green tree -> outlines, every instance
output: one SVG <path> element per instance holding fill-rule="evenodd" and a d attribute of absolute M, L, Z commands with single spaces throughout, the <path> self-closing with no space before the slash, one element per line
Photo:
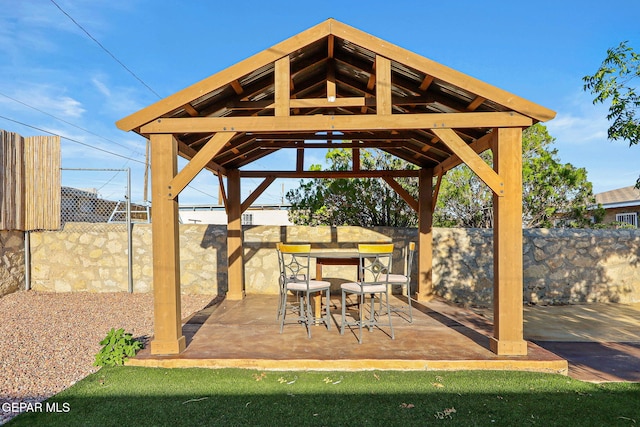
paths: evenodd
<path fill-rule="evenodd" d="M 527 228 L 552 227 L 555 220 L 561 220 L 566 227 L 584 227 L 590 225 L 594 210 L 589 208 L 595 205 L 591 184 L 587 179 L 587 171 L 583 168 L 576 168 L 570 164 L 562 164 L 557 157 L 557 150 L 551 148 L 554 141 L 543 124 L 537 124 L 523 131 L 523 226 Z M 466 165 L 461 165 L 447 173 L 442 183 L 433 220 L 436 226 L 485 228 L 493 225 L 492 192 Z M 481 155 L 489 165 L 492 160 L 491 151 L 487 151 Z M 598 221 L 601 217 L 601 211 L 595 211 Z"/>
<path fill-rule="evenodd" d="M 433 220 L 436 227 L 488 228 L 493 226 L 492 190 L 484 184 L 467 165 L 461 165 L 448 172 L 442 180 Z M 492 157 L 490 152 L 486 151 L 480 155 L 490 165 Z"/>
<path fill-rule="evenodd" d="M 562 164 L 557 156 L 557 149 L 551 148 L 555 140 L 548 132 L 545 126 L 541 124 L 536 124 L 523 132 L 523 216 L 524 226 L 528 228 L 545 227 L 552 227 L 554 218 L 563 221 L 565 226 L 574 227 L 589 227 L 594 215 L 596 222 L 602 221 L 603 213 L 597 210 L 587 210 L 595 206 L 592 183 L 587 180 L 587 171 L 583 168 L 577 168 L 569 163 Z"/>
<path fill-rule="evenodd" d="M 327 225 L 338 226 L 342 225 L 412 227 L 417 225 L 417 215 L 396 192 L 381 179 L 361 178 L 351 178 L 347 179 L 319 179 L 303 180 L 298 188 L 290 191 L 285 195 L 291 206 L 289 217 L 294 224 L 305 225 Z M 383 151 L 375 150 L 361 150 L 361 170 L 383 170 L 414 169 L 414 166 Z M 349 170 L 352 163 L 352 151 L 344 149 L 328 150 L 326 157 L 329 165 L 328 170 L 335 171 Z M 413 178 L 398 178 L 397 180 L 412 196 L 417 197 L 417 180 Z M 320 165 L 312 165 L 311 170 L 321 170 Z"/>
<path fill-rule="evenodd" d="M 537 124 L 523 131 L 523 226 L 530 228 L 541 227 L 552 227 L 555 220 L 562 220 L 565 227 L 589 227 L 594 213 L 601 219 L 601 211 L 594 211 L 595 199 L 585 168 L 576 168 L 570 164 L 562 164 L 557 157 L 557 150 L 551 148 L 554 141 L 543 124 Z M 289 191 L 286 196 L 292 206 L 289 215 L 292 223 L 302 225 L 346 225 L 412 227 L 417 225 L 417 214 L 381 179 L 359 179 L 317 179 L 302 181 L 299 188 Z M 447 173 L 442 181 L 434 217 L 434 226 L 487 228 L 493 226 L 492 191 L 465 165 L 460 165 Z M 366 170 L 385 169 L 412 169 L 416 167 L 381 150 L 361 150 L 361 168 Z M 328 152 L 326 157 L 331 171 L 349 170 L 351 166 L 351 150 L 337 149 Z M 396 179 L 414 198 L 418 195 L 417 179 Z M 481 155 L 488 164 L 492 163 L 491 151 L 487 151 Z M 320 166 L 314 165 L 312 170 L 320 170 Z"/>
<path fill-rule="evenodd" d="M 583 77 L 585 91 L 589 91 L 595 96 L 593 104 L 610 102 L 607 118 L 610 122 L 608 130 L 608 138 L 612 140 L 625 140 L 629 142 L 630 146 L 640 143 L 640 94 L 636 93 L 638 80 L 640 76 L 640 54 L 636 53 L 625 41 L 618 46 L 607 50 L 607 56 L 594 75 Z M 640 176 L 636 183 L 636 187 L 640 189 Z"/>

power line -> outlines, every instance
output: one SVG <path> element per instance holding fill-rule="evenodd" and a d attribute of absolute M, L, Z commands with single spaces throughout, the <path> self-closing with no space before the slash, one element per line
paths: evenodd
<path fill-rule="evenodd" d="M 142 164 L 146 166 L 145 162 L 135 159 L 116 153 L 94 146 L 90 144 L 79 141 L 44 129 L 36 126 L 30 125 L 26 123 L 0 115 L 0 118 L 30 128 L 52 135 L 56 136 L 60 136 L 61 138 L 87 147 L 96 150 L 134 162 Z M 217 197 L 196 188 L 190 185 L 186 186 L 193 190 L 201 193 L 207 196 L 214 198 Z"/>
<path fill-rule="evenodd" d="M 187 187 L 191 188 L 191 189 L 203 194 L 207 196 L 211 197 L 215 199 L 218 196 L 214 196 L 210 194 L 196 188 L 189 185 Z"/>
<path fill-rule="evenodd" d="M 163 98 L 156 92 L 131 70 L 112 53 L 105 47 L 84 28 L 72 17 L 64 10 L 53 0 L 49 0 L 65 15 L 79 28 L 92 40 L 104 51 L 110 56 L 128 72 L 143 85 L 150 91 L 160 99 Z"/>
<path fill-rule="evenodd" d="M 41 128 L 31 125 L 0 115 L 0 118 L 31 128 L 54 136 L 59 136 L 63 139 L 85 146 L 99 151 L 119 157 L 135 162 L 145 165 L 147 164 L 142 161 L 135 159 L 116 153 L 76 140 Z"/>
<path fill-rule="evenodd" d="M 163 98 L 147 84 L 121 61 L 111 52 L 94 37 L 68 13 L 57 4 L 55 0 L 50 0 L 54 5 L 78 27 L 106 53 L 110 56 L 130 74 L 150 91 L 160 99 Z M 146 163 L 114 153 L 68 138 L 64 137 L 65 139 L 114 155 L 146 165 Z M 189 188 L 208 196 L 215 198 L 216 197 L 196 188 L 188 185 Z M 0 116 L 1 117 L 14 122 L 19 123 L 32 128 L 40 130 L 38 128 L 31 126 Z M 51 134 L 52 133 L 42 130 L 43 131 Z"/>
<path fill-rule="evenodd" d="M 130 147 L 124 145 L 90 131 L 61 118 L 57 117 L 54 115 L 30 105 L 24 102 L 14 98 L 1 92 L 0 91 L 0 95 L 20 104 L 39 112 L 62 122 L 95 136 L 105 140 L 116 145 L 120 146 L 129 150 L 135 154 L 142 154 L 138 153 Z"/>

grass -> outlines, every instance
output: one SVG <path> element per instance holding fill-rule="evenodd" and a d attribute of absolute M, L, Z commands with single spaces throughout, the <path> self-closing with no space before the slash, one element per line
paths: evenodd
<path fill-rule="evenodd" d="M 7 426 L 165 426 L 358 426 L 411 426 L 434 425 L 495 426 L 624 426 L 640 424 L 640 383 L 616 383 L 596 384 L 581 382 L 561 375 L 518 372 L 488 371 L 460 371 L 456 372 L 430 371 L 410 372 L 388 371 L 340 372 L 286 371 L 258 371 L 235 369 L 173 369 L 117 367 L 102 369 L 48 400 L 49 409 L 58 407 L 59 412 L 36 412 L 25 413 L 8 422 Z"/>

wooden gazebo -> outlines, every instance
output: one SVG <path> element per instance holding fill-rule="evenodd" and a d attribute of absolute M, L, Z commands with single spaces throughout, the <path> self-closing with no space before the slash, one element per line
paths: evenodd
<path fill-rule="evenodd" d="M 120 129 L 139 133 L 151 141 L 153 224 L 153 266 L 155 309 L 155 337 L 151 344 L 151 354 L 179 354 L 185 347 L 181 318 L 177 196 L 201 170 L 208 169 L 219 177 L 222 188 L 228 218 L 228 299 L 244 299 L 241 215 L 276 178 L 308 178 L 367 177 L 384 179 L 419 215 L 418 299 L 428 300 L 432 293 L 432 213 L 440 181 L 444 173 L 464 161 L 494 192 L 494 330 L 489 349 L 500 355 L 525 355 L 528 349 L 523 337 L 522 276 L 522 130 L 536 122 L 554 118 L 555 112 L 330 18 L 313 27 L 116 122 Z M 303 171 L 305 149 L 336 147 L 353 149 L 353 164 L 350 172 Z M 362 170 L 359 163 L 359 149 L 377 147 L 418 166 L 418 171 Z M 297 149 L 297 163 L 286 170 L 258 171 L 247 169 L 251 163 L 279 149 Z M 420 187 L 418 201 L 411 197 L 394 179 L 417 175 Z M 243 177 L 264 178 L 260 186 L 245 200 L 241 200 L 240 184 Z M 477 154 L 491 148 L 495 164 L 490 168 Z M 178 173 L 177 155 L 190 162 Z"/>

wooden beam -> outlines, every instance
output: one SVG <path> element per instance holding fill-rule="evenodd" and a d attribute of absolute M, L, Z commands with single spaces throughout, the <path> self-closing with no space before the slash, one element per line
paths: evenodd
<path fill-rule="evenodd" d="M 374 60 L 372 69 L 368 79 L 366 87 L 368 91 L 372 91 L 374 87 L 376 82 L 376 61 Z"/>
<path fill-rule="evenodd" d="M 150 167 L 150 143 L 149 139 L 146 139 L 145 150 L 145 161 L 144 176 L 143 199 L 145 203 L 149 200 L 148 197 L 148 187 Z"/>
<path fill-rule="evenodd" d="M 288 55 L 275 62 L 275 116 L 290 116 L 290 90 L 291 86 L 290 67 L 290 60 Z"/>
<path fill-rule="evenodd" d="M 300 142 L 299 138 L 286 138 L 284 134 L 281 138 L 256 138 L 256 143 L 260 144 L 260 150 L 296 149 L 300 150 L 305 149 L 321 149 L 346 148 L 355 149 L 380 148 L 390 152 L 396 153 L 402 151 L 405 155 L 411 158 L 410 162 L 414 163 L 426 160 L 436 164 L 441 162 L 451 154 L 433 146 L 425 145 L 429 143 L 410 136 L 406 136 L 388 139 L 383 137 L 379 138 L 370 137 L 372 138 L 357 139 L 349 137 L 345 135 L 343 140 L 330 140 L 326 142 L 322 139 L 315 137 L 306 139 Z M 225 156 L 229 154 L 226 152 L 221 154 Z"/>
<path fill-rule="evenodd" d="M 245 298 L 244 283 L 243 240 L 241 218 L 242 213 L 241 206 L 241 182 L 239 170 L 235 169 L 230 171 L 227 177 L 228 189 L 228 223 L 227 227 L 228 285 L 227 299 L 232 300 L 241 300 Z"/>
<path fill-rule="evenodd" d="M 341 107 L 358 107 L 367 105 L 368 101 L 363 97 L 354 97 L 336 98 L 335 87 L 334 85 L 332 95 L 328 94 L 327 98 L 311 98 L 291 99 L 290 104 L 291 108 L 318 108 Z M 328 100 L 330 96 L 335 96 L 333 101 Z M 270 106 L 265 107 L 270 109 Z"/>
<path fill-rule="evenodd" d="M 437 177 L 436 185 L 434 191 L 433 191 L 432 212 L 436 211 L 435 210 L 440 189 L 442 181 L 446 172 L 443 172 L 443 174 L 438 176 Z"/>
<path fill-rule="evenodd" d="M 498 355 L 527 355 L 527 344 L 523 337 L 523 308 L 522 303 L 523 281 L 522 180 L 522 129 L 498 129 L 494 153 L 494 166 L 497 172 L 504 180 L 504 197 L 494 197 L 493 203 L 494 209 L 494 287 L 493 291 L 494 323 L 494 335 L 490 340 L 490 349 Z"/>
<path fill-rule="evenodd" d="M 264 178 L 275 174 L 279 178 L 312 178 L 323 179 L 327 178 L 331 179 L 346 178 L 373 178 L 396 177 L 417 177 L 419 173 L 418 170 L 371 170 L 349 171 L 260 171 L 246 171 L 240 171 L 241 177 L 252 178 Z"/>
<path fill-rule="evenodd" d="M 232 163 L 232 164 L 237 166 L 237 168 L 242 168 L 259 160 L 262 158 L 267 156 L 273 152 L 270 150 L 254 150 L 247 155 L 237 161 Z"/>
<path fill-rule="evenodd" d="M 532 102 L 441 64 L 352 27 L 338 21 L 333 20 L 331 24 L 331 33 L 337 37 L 342 38 L 385 57 L 438 79 L 485 98 L 540 121 L 546 121 L 555 117 L 555 112 Z"/>
<path fill-rule="evenodd" d="M 434 77 L 429 75 L 426 75 L 419 87 L 420 90 L 425 91 L 426 91 L 433 81 L 434 79 Z"/>
<path fill-rule="evenodd" d="M 173 199 L 177 198 L 180 193 L 211 160 L 232 137 L 237 134 L 233 132 L 221 132 L 215 134 L 195 155 L 190 161 L 170 182 L 167 196 Z"/>
<path fill-rule="evenodd" d="M 433 266 L 432 255 L 433 248 L 432 223 L 433 201 L 432 197 L 433 185 L 433 169 L 421 169 L 419 179 L 419 195 L 418 200 L 419 204 L 418 217 L 418 274 L 417 287 L 415 295 L 416 299 L 420 301 L 428 301 L 434 298 L 432 275 Z"/>
<path fill-rule="evenodd" d="M 335 67 L 335 62 L 332 60 L 327 63 L 327 79 L 326 83 L 327 87 L 326 90 L 327 94 L 326 98 L 329 103 L 334 103 L 337 98 L 336 82 Z"/>
<path fill-rule="evenodd" d="M 150 141 L 151 148 L 153 217 L 152 224 L 153 272 L 154 311 L 154 337 L 151 343 L 151 354 L 179 354 L 186 348 L 186 341 L 182 332 L 181 319 L 181 309 L 178 205 L 177 200 L 166 197 L 168 187 L 177 170 L 177 140 L 171 135 L 152 135 Z"/>
<path fill-rule="evenodd" d="M 476 153 L 459 137 L 455 133 L 452 129 L 432 129 L 433 132 L 472 170 L 476 173 L 481 180 L 490 187 L 495 194 L 501 197 L 503 195 L 504 183 L 499 175 Z"/>
<path fill-rule="evenodd" d="M 116 124 L 119 129 L 127 131 L 135 129 L 196 99 L 204 94 L 208 93 L 243 77 L 250 73 L 275 61 L 286 55 L 325 37 L 330 34 L 331 20 L 327 20 L 263 51 L 194 84 L 135 113 L 120 120 Z"/>
<path fill-rule="evenodd" d="M 237 95 L 241 95 L 244 91 L 244 90 L 238 79 L 231 81 L 230 84 L 232 88 Z"/>
<path fill-rule="evenodd" d="M 380 55 L 376 55 L 376 109 L 377 115 L 391 115 L 392 113 L 391 68 L 391 64 L 390 60 Z"/>
<path fill-rule="evenodd" d="M 262 144 L 268 144 L 268 146 L 263 145 L 260 149 L 276 149 L 285 148 L 302 150 L 307 148 L 312 149 L 318 149 L 349 148 L 353 149 L 366 148 L 395 148 L 397 141 L 376 140 L 370 141 L 352 141 L 350 140 L 344 141 L 324 142 L 294 141 L 278 141 L 262 140 Z"/>
<path fill-rule="evenodd" d="M 352 171 L 356 172 L 360 172 L 361 168 L 360 152 L 360 148 L 352 148 Z"/>
<path fill-rule="evenodd" d="M 385 151 L 412 164 L 422 167 L 433 167 L 443 160 L 434 153 L 422 152 L 412 146 L 398 146 L 380 147 Z"/>
<path fill-rule="evenodd" d="M 193 117 L 198 117 L 199 115 L 198 111 L 189 103 L 187 103 L 183 105 L 183 107 L 188 114 Z"/>
<path fill-rule="evenodd" d="M 298 142 L 307 141 L 376 141 L 380 142 L 389 141 L 388 142 L 410 140 L 419 141 L 434 145 L 440 140 L 430 133 L 425 132 L 417 133 L 409 130 L 400 132 L 382 131 L 371 132 L 367 131 L 351 131 L 343 133 L 332 133 L 326 132 L 322 133 L 296 132 L 281 132 L 263 133 L 251 135 L 256 140 L 261 142 L 266 141 L 273 141 L 277 142 L 288 141 L 296 141 Z"/>
<path fill-rule="evenodd" d="M 255 201 L 273 182 L 276 178 L 276 176 L 271 176 L 264 179 L 262 183 L 253 191 L 241 205 L 241 213 L 245 212 Z"/>
<path fill-rule="evenodd" d="M 476 96 L 476 97 L 466 108 L 467 111 L 474 111 L 487 99 L 485 98 L 480 96 Z"/>
<path fill-rule="evenodd" d="M 351 116 L 341 115 L 336 116 L 330 115 L 275 117 L 270 116 L 250 117 L 209 117 L 187 118 L 164 118 L 158 119 L 140 128 L 143 134 L 162 133 L 203 133 L 229 131 L 242 132 L 307 131 L 369 131 L 395 129 L 430 129 L 501 127 L 526 127 L 532 124 L 531 118 L 512 112 L 470 112 L 468 113 L 442 113 L 379 115 L 355 115 Z"/>
<path fill-rule="evenodd" d="M 476 153 L 479 154 L 490 148 L 496 133 L 492 132 L 467 145 Z M 434 173 L 436 175 L 441 175 L 445 173 L 449 170 L 463 163 L 463 162 L 457 155 L 453 155 L 441 163 L 435 168 Z"/>
<path fill-rule="evenodd" d="M 335 39 L 333 35 L 329 35 L 327 39 L 328 45 L 328 58 L 333 58 L 334 56 L 335 43 Z"/>
<path fill-rule="evenodd" d="M 228 200 L 226 194 L 225 187 L 222 175 L 218 175 L 219 185 L 219 197 L 222 198 L 222 201 L 225 208 L 225 212 L 228 214 L 229 211 L 228 206 Z"/>
<path fill-rule="evenodd" d="M 406 190 L 396 181 L 391 177 L 383 177 L 383 180 L 393 189 L 394 189 L 399 196 L 416 212 L 419 212 L 419 205 L 417 200 L 411 196 L 411 194 Z"/>
<path fill-rule="evenodd" d="M 178 154 L 185 159 L 190 161 L 198 152 L 184 143 L 178 140 Z M 205 167 L 208 171 L 209 170 L 216 175 L 226 175 L 226 169 L 216 163 L 209 161 Z"/>
<path fill-rule="evenodd" d="M 297 150 L 296 155 L 296 171 L 300 172 L 304 170 L 304 149 L 300 150 Z"/>

